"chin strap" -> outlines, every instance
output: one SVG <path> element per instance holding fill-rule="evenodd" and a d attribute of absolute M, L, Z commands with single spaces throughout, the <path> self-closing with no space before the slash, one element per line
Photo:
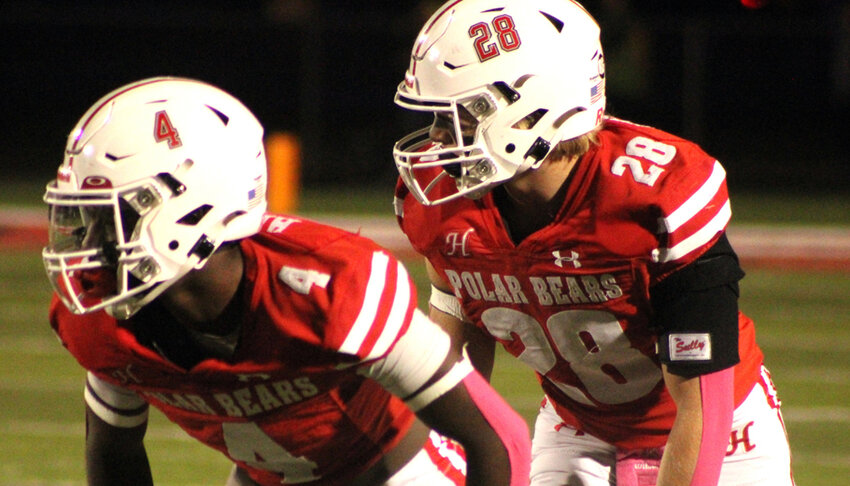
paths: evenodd
<path fill-rule="evenodd" d="M 690 486 L 713 486 L 717 485 L 731 430 L 734 408 L 734 367 L 700 376 L 700 381 L 703 423 L 699 454 Z"/>
<path fill-rule="evenodd" d="M 529 169 L 537 169 L 541 165 L 548 155 L 551 149 L 551 144 L 539 136 L 525 154 L 523 158 L 524 162 L 517 172 L 519 173 Z"/>

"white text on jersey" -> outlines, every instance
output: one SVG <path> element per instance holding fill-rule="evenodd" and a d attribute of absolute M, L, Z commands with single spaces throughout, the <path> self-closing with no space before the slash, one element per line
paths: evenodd
<path fill-rule="evenodd" d="M 624 292 L 612 274 L 570 276 L 554 275 L 538 277 L 528 276 L 527 285 L 523 285 L 519 278 L 513 275 L 487 274 L 465 271 L 459 272 L 447 269 L 446 274 L 457 296 L 463 300 L 467 295 L 470 299 L 511 304 L 529 304 L 529 299 L 524 288 L 531 289 L 537 300 L 536 304 L 545 306 L 571 304 L 600 303 L 621 297 Z"/>
<path fill-rule="evenodd" d="M 157 401 L 167 405 L 190 411 L 208 415 L 236 417 L 247 417 L 274 410 L 306 399 L 319 394 L 319 389 L 310 381 L 309 377 L 298 377 L 291 380 L 280 380 L 269 383 L 261 383 L 226 392 L 205 394 L 149 392 L 141 392 L 148 400 Z"/>

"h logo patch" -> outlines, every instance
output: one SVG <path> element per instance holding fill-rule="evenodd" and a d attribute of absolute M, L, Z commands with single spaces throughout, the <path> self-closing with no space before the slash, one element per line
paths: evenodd
<path fill-rule="evenodd" d="M 471 256 L 467 246 L 470 234 L 474 232 L 474 228 L 469 228 L 462 234 L 455 232 L 448 233 L 445 238 L 446 248 L 445 254 L 448 256 L 459 256 L 466 257 Z"/>

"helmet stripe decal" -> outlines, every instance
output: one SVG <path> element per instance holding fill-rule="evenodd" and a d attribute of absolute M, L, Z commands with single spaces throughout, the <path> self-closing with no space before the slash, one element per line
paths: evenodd
<path fill-rule="evenodd" d="M 423 34 L 427 34 L 431 29 L 441 18 L 455 6 L 465 0 L 458 0 L 448 5 L 440 12 L 433 16 L 432 21 L 423 29 Z M 419 50 L 423 47 L 420 43 L 417 47 L 412 57 L 412 65 L 410 70 L 411 74 L 415 76 L 417 64 L 419 59 L 421 58 Z"/>
<path fill-rule="evenodd" d="M 106 106 L 115 98 L 125 93 L 146 85 L 171 80 L 167 78 L 163 78 L 157 79 L 150 80 L 136 84 L 130 86 L 115 93 L 107 99 L 102 102 L 97 108 L 93 110 L 89 116 L 81 126 L 79 130 L 80 135 L 84 132 L 91 120 Z M 79 142 L 79 138 L 74 140 L 74 144 L 71 150 L 74 153 L 77 149 L 77 143 Z"/>

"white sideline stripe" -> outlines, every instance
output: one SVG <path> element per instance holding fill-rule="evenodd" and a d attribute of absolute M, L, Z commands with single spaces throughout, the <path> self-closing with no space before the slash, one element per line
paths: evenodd
<path fill-rule="evenodd" d="M 813 383 L 844 386 L 850 385 L 850 376 L 844 368 L 808 367 L 796 367 L 792 369 L 787 369 L 783 368 L 781 372 L 777 372 L 777 376 L 781 376 L 782 383 Z"/>
<path fill-rule="evenodd" d="M 740 257 L 746 259 L 769 258 L 798 258 L 810 260 L 815 262 L 836 259 L 850 259 L 850 228 L 839 226 L 736 224 L 733 219 L 727 230 L 730 241 Z M 394 252 L 415 254 L 394 218 L 371 216 L 362 217 L 345 215 L 317 214 L 309 217 L 363 235 Z"/>
<path fill-rule="evenodd" d="M 830 406 L 802 407 L 782 406 L 782 414 L 785 421 L 790 424 L 799 423 L 825 423 L 850 424 L 850 408 L 846 407 Z"/>
<path fill-rule="evenodd" d="M 38 480 L 15 480 L 12 482 L 0 481 L 0 486 L 83 486 L 87 483 L 83 481 L 60 481 Z"/>
<path fill-rule="evenodd" d="M 850 260 L 850 228 L 838 226 L 737 224 L 733 221 L 728 228 L 729 239 L 739 256 L 744 259 L 765 258 L 799 258 L 814 261 Z M 414 251 L 399 227 L 395 217 L 370 215 L 363 216 L 328 213 L 311 213 L 303 216 L 350 231 L 361 234 L 393 252 L 415 255 Z M 0 226 L 40 228 L 47 230 L 47 218 L 44 210 L 32 208 L 0 205 Z"/>
<path fill-rule="evenodd" d="M 85 425 L 84 421 L 67 423 L 62 423 L 35 421 L 2 421 L 0 425 L 0 433 L 6 437 L 10 436 L 40 438 L 73 437 L 84 437 L 85 431 Z M 195 440 L 176 426 L 166 425 L 159 426 L 149 425 L 145 436 L 146 440 L 154 440 L 188 442 L 195 442 Z"/>
<path fill-rule="evenodd" d="M 13 392 L 18 393 L 22 392 L 33 393 L 55 392 L 66 393 L 73 393 L 77 396 L 82 397 L 82 392 L 85 385 L 84 379 L 73 378 L 66 380 L 50 380 L 48 383 L 34 377 L 12 378 L 0 375 L 0 380 L 3 380 L 0 384 L 0 392 Z"/>
<path fill-rule="evenodd" d="M 42 209 L 18 207 L 9 205 L 0 205 L 0 225 L 7 226 L 27 227 L 36 228 L 47 228 L 48 220 L 47 208 Z"/>
<path fill-rule="evenodd" d="M 821 453 L 799 452 L 795 450 L 792 444 L 792 468 L 794 464 L 814 464 L 823 467 L 837 467 L 850 468 L 850 458 L 847 454 L 833 453 Z"/>
<path fill-rule="evenodd" d="M 835 351 L 850 350 L 850 336 L 843 334 L 841 335 L 833 335 L 817 334 L 807 335 L 805 339 L 795 339 L 791 336 L 787 335 L 774 335 L 760 336 L 756 339 L 761 348 L 768 348 L 773 351 L 778 350 L 828 351 Z"/>
<path fill-rule="evenodd" d="M 6 336 L 0 342 L 0 352 L 5 353 L 27 354 L 40 356 L 51 355 L 69 355 L 57 338 L 50 336 Z"/>

